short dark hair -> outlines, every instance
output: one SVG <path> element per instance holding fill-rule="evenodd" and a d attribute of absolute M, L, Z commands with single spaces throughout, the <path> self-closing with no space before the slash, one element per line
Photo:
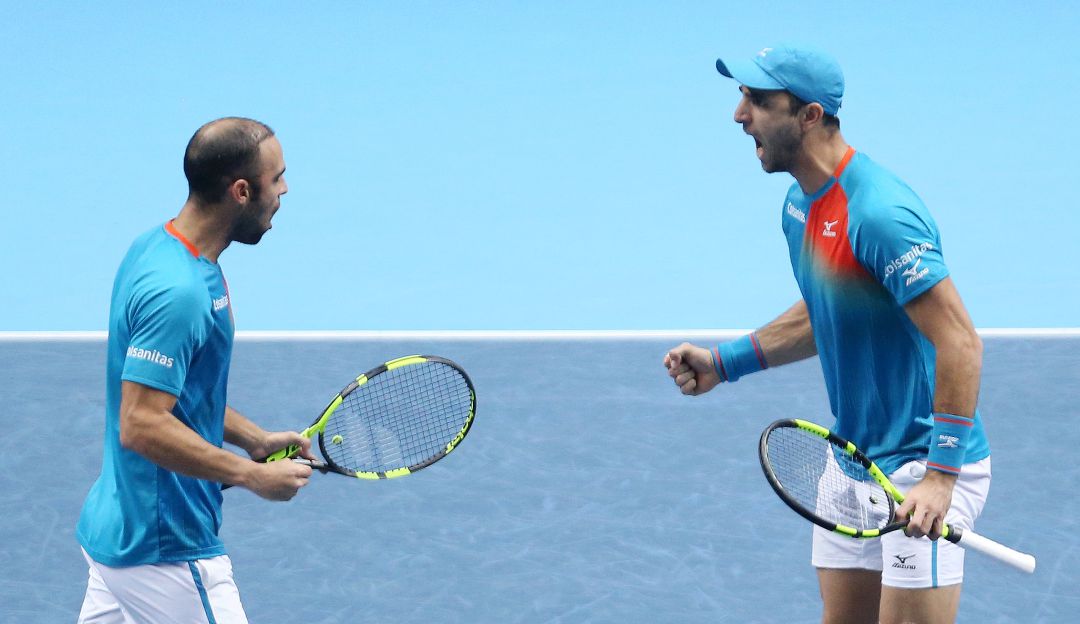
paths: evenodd
<path fill-rule="evenodd" d="M 810 103 L 803 100 L 790 92 L 785 91 L 790 100 L 790 109 L 793 115 Z M 822 122 L 824 127 L 838 129 L 840 128 L 840 121 L 837 116 L 828 113 L 824 113 Z"/>
<path fill-rule="evenodd" d="M 239 178 L 254 179 L 258 172 L 259 145 L 268 138 L 274 136 L 273 130 L 265 124 L 251 119 L 236 117 L 226 117 L 208 123 L 199 128 L 191 138 L 185 151 L 183 167 L 189 186 L 189 194 L 207 202 L 215 202 L 221 200 L 229 186 Z"/>

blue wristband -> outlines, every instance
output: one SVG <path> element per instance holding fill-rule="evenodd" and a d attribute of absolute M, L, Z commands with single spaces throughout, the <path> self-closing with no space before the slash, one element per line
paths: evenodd
<path fill-rule="evenodd" d="M 932 431 L 927 463 L 928 468 L 951 474 L 960 474 L 964 460 L 969 440 L 975 419 L 946 413 L 934 413 Z"/>
<path fill-rule="evenodd" d="M 713 351 L 714 365 L 721 381 L 734 382 L 742 376 L 768 368 L 765 357 L 755 334 L 751 333 L 733 341 L 718 345 Z"/>

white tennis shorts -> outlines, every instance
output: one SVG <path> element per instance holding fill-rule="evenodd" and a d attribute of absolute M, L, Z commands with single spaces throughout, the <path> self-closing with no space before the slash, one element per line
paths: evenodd
<path fill-rule="evenodd" d="M 83 550 L 83 555 L 89 566 L 89 579 L 84 600 L 78 620 L 80 624 L 248 624 L 233 578 L 231 560 L 225 555 L 188 562 L 163 563 L 128 567 L 110 567 L 94 561 Z"/>
<path fill-rule="evenodd" d="M 912 538 L 899 531 L 890 532 L 879 539 L 855 539 L 814 526 L 812 557 L 812 564 L 818 568 L 863 569 L 882 572 L 882 585 L 906 589 L 931 588 L 960 584 L 963 580 L 964 549 L 942 539 L 932 541 L 926 537 Z M 972 529 L 986 502 L 991 479 L 991 462 L 989 457 L 980 461 L 964 465 L 954 487 L 952 504 L 946 516 L 946 523 L 962 529 Z M 902 466 L 888 478 L 905 494 L 921 480 L 926 470 L 925 461 L 913 461 Z"/>

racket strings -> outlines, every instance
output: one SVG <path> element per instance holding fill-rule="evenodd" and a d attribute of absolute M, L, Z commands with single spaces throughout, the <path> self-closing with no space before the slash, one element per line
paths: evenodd
<path fill-rule="evenodd" d="M 465 426 L 472 409 L 472 391 L 463 376 L 453 367 L 439 362 L 429 361 L 394 369 L 372 377 L 367 383 L 348 395 L 328 421 L 324 434 L 324 447 L 329 459 L 349 472 L 383 472 L 430 463 L 446 452 L 446 446 Z"/>
<path fill-rule="evenodd" d="M 791 427 L 780 427 L 770 432 L 767 443 L 769 463 L 775 476 L 788 496 L 807 511 L 829 522 L 861 530 L 884 528 L 889 522 L 891 511 L 890 499 L 883 487 L 873 480 L 865 466 L 825 439 L 802 429 Z"/>

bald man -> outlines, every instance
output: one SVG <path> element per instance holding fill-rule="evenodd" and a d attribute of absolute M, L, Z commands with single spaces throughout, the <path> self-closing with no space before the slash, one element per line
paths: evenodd
<path fill-rule="evenodd" d="M 137 237 L 120 265 L 112 291 L 107 354 L 104 456 L 101 474 L 88 493 L 77 526 L 77 537 L 89 566 L 89 579 L 79 623 L 247 623 L 228 557 L 218 534 L 221 523 L 222 482 L 244 487 L 269 500 L 289 500 L 309 481 L 310 467 L 292 462 L 261 463 L 254 460 L 292 444 L 301 446 L 303 456 L 310 458 L 310 441 L 294 432 L 266 432 L 225 403 L 234 329 L 228 286 L 217 259 L 232 242 L 256 245 L 268 230 L 287 188 L 282 148 L 270 127 L 250 119 L 224 118 L 203 125 L 189 141 L 183 161 L 190 192 L 177 217 Z M 244 448 L 250 459 L 222 449 L 223 441 Z"/>

